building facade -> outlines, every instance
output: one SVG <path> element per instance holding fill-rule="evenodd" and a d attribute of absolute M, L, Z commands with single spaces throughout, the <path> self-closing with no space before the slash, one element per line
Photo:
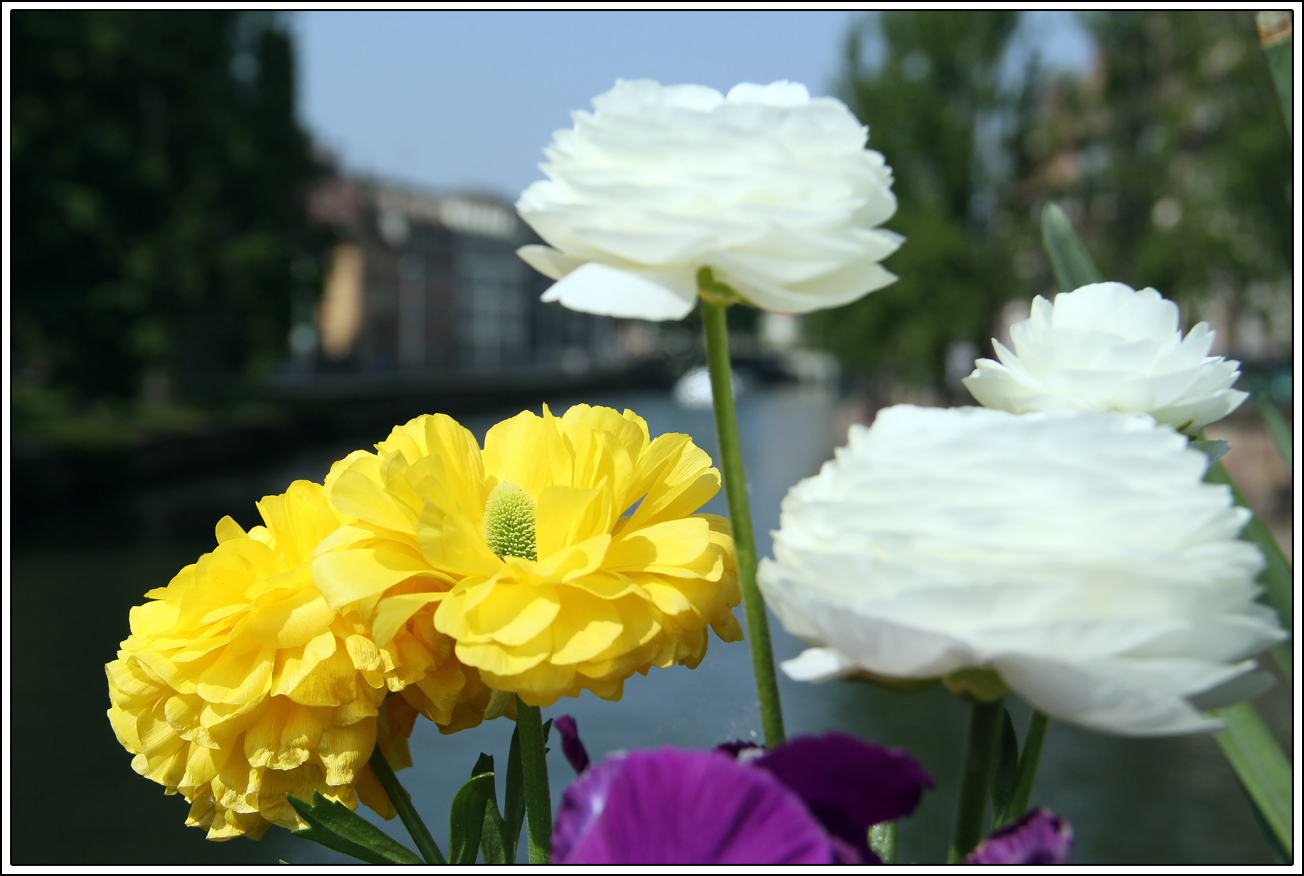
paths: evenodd
<path fill-rule="evenodd" d="M 574 375 L 591 370 L 619 367 L 624 359 L 614 319 L 578 313 L 538 300 L 551 282 L 515 256 L 518 246 L 540 241 L 505 200 L 482 195 L 438 195 L 376 181 L 333 178 L 313 192 L 308 209 L 315 220 L 333 225 L 341 239 L 326 267 L 316 322 L 321 364 L 328 370 L 377 375 L 494 374 L 543 369 Z"/>

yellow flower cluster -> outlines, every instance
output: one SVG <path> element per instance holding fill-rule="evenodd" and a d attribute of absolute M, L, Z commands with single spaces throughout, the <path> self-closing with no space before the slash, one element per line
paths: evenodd
<path fill-rule="evenodd" d="M 245 532 L 228 516 L 217 525 L 218 547 L 181 571 L 168 586 L 147 592 L 150 601 L 131 610 L 131 636 L 123 642 L 117 659 L 106 666 L 111 702 L 109 718 L 121 744 L 135 754 L 133 768 L 192 803 L 187 824 L 206 828 L 210 840 L 245 835 L 257 838 L 273 823 L 291 828 L 302 827 L 285 794 L 310 801 L 314 791 L 355 808 L 359 799 L 388 818 L 394 809 L 367 763 L 377 740 L 378 715 L 393 760 L 404 761 L 414 711 L 402 697 L 385 701 L 387 691 L 419 688 L 421 699 L 457 700 L 466 686 L 447 641 L 427 623 L 399 633 L 380 648 L 357 610 L 331 608 L 313 586 L 310 571 L 311 552 L 340 525 L 316 484 L 297 480 L 284 495 L 266 498 L 257 505 L 266 525 Z"/>
<path fill-rule="evenodd" d="M 315 583 L 333 607 L 357 604 L 381 643 L 413 613 L 435 603 L 434 628 L 455 640 L 458 661 L 474 668 L 491 689 L 518 694 L 527 704 L 545 706 L 585 688 L 606 699 L 619 699 L 625 678 L 654 666 L 697 665 L 706 652 L 708 625 L 725 641 L 740 641 L 742 632 L 730 609 L 741 602 L 728 523 L 718 516 L 692 514 L 719 491 L 720 477 L 707 455 L 681 433 L 650 438 L 646 423 L 633 413 L 578 404 L 559 417 L 523 413 L 488 430 L 482 453 L 473 435 L 446 416 L 421 416 L 394 430 L 374 454 L 358 451 L 335 465 L 324 484 L 328 502 L 348 521 L 313 562 Z"/>
<path fill-rule="evenodd" d="M 367 762 L 378 744 L 393 766 L 410 765 L 406 741 L 418 712 L 448 733 L 480 724 L 495 690 L 540 707 L 587 689 L 606 699 L 619 699 L 625 678 L 654 666 L 697 665 L 706 653 L 708 626 L 725 642 L 743 638 L 731 609 L 741 602 L 729 526 L 721 517 L 693 513 L 719 491 L 720 474 L 685 434 L 650 438 L 645 421 L 630 412 L 579 405 L 562 415 L 523 413 L 490 429 L 482 451 L 473 435 L 445 415 L 421 416 L 396 429 L 371 453 L 359 450 L 334 465 L 323 486 L 303 481 L 257 504 L 265 524 L 246 533 L 229 517 L 217 524 L 218 545 L 131 611 L 131 633 L 108 670 L 112 725 L 138 772 L 191 802 L 189 824 L 206 828 L 210 839 L 261 835 L 270 824 L 302 827 L 285 794 L 308 800 L 314 791 L 354 808 L 359 800 L 389 818 L 395 811 Z"/>

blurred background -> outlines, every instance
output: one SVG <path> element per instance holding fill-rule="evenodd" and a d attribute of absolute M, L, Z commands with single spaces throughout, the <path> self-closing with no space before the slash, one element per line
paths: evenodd
<path fill-rule="evenodd" d="M 847 307 L 803 318 L 730 310 L 752 503 L 764 556 L 783 494 L 885 404 L 971 404 L 959 381 L 1054 283 L 1040 244 L 1039 217 L 1046 202 L 1060 202 L 1107 276 L 1178 300 L 1186 327 L 1205 319 L 1218 331 L 1216 352 L 1242 361 L 1241 387 L 1291 416 L 1293 337 L 1291 142 L 1249 12 L 785 12 L 405 12 L 11 11 L 10 587 L 10 848 L 13 864 L 342 863 L 331 853 L 274 828 L 261 842 L 209 843 L 183 824 L 187 805 L 135 774 L 108 726 L 104 666 L 127 633 L 127 609 L 214 544 L 212 527 L 225 513 L 253 526 L 255 501 L 300 477 L 321 479 L 331 462 L 421 412 L 448 412 L 477 433 L 522 409 L 584 401 L 636 409 L 656 432 L 685 431 L 714 455 L 712 420 L 691 375 L 706 360 L 695 315 L 674 325 L 591 317 L 537 301 L 549 283 L 513 255 L 534 237 L 512 209 L 555 130 L 619 77 L 713 85 L 790 79 L 848 102 L 894 170 L 900 207 L 888 226 L 909 240 L 886 264 L 901 280 Z M 1128 741 L 1052 726 L 1035 795 L 1076 825 L 1079 863 L 1267 864 L 1271 852 L 1232 773 L 1211 738 Z M 856 684 L 783 686 L 790 733 L 841 727 L 914 751 L 939 782 L 902 833 L 902 861 L 941 861 L 952 814 L 965 717 L 961 704 L 936 691 L 903 696 Z M 631 681 L 621 704 L 562 700 L 549 714 L 574 713 L 592 752 L 665 743 L 700 747 L 759 730 L 746 646 L 715 643 L 699 670 L 672 669 Z M 420 724 L 405 781 L 441 843 L 449 800 L 482 749 L 504 758 L 511 725 L 502 720 L 447 738 Z M 1292 473 L 1274 450 L 1253 402 L 1208 431 L 1233 443 L 1225 464 L 1291 555 Z M 1282 685 L 1259 701 L 1283 742 L 1293 738 L 1292 693 Z M 776 629 L 777 657 L 792 657 L 801 645 Z M 571 771 L 549 758 L 558 795 Z"/>

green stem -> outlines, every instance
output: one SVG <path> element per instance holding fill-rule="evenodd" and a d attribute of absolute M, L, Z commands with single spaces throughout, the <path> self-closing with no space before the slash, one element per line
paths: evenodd
<path fill-rule="evenodd" d="M 528 829 L 527 838 L 530 864 L 545 864 L 549 863 L 552 826 L 551 800 L 540 707 L 528 705 L 518 697 L 517 704 L 517 724 L 520 735 L 521 761 Z"/>
<path fill-rule="evenodd" d="M 992 702 L 974 702 L 973 706 L 952 843 L 948 856 L 948 863 L 957 864 L 978 844 L 984 834 L 984 818 L 987 800 L 990 794 L 996 765 L 996 756 L 1002 716 L 1002 703 L 1000 699 Z"/>
<path fill-rule="evenodd" d="M 1049 720 L 1045 713 L 1034 709 L 1031 715 L 1018 767 L 1015 788 L 1002 819 L 1004 823 L 1012 822 L 1027 812 L 1038 766 L 1047 731 Z M 1004 825 L 993 825 L 999 827 Z"/>
<path fill-rule="evenodd" d="M 426 863 L 443 865 L 447 862 L 413 805 L 409 796 L 402 787 L 384 755 L 378 743 L 373 749 L 369 763 Z"/>
<path fill-rule="evenodd" d="M 733 394 L 725 307 L 703 300 L 700 304 L 708 357 L 721 466 L 732 529 L 764 736 L 767 748 L 781 744 L 785 738 L 782 715 L 765 605 L 756 583 L 757 560 Z"/>

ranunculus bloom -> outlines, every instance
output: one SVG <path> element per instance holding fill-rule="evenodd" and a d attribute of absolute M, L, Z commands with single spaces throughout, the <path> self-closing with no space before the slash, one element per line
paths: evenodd
<path fill-rule="evenodd" d="M 704 752 L 669 748 L 612 755 L 587 769 L 564 793 L 553 832 L 553 864 L 635 865 L 639 864 L 762 865 L 878 862 L 865 841 L 870 825 L 909 815 L 932 780 L 905 751 L 889 749 L 833 732 L 821 737 L 801 737 L 744 763 L 721 751 Z"/>
<path fill-rule="evenodd" d="M 594 111 L 573 113 L 575 128 L 556 132 L 542 169 L 549 179 L 531 184 L 516 204 L 520 214 L 550 246 L 527 245 L 518 252 L 531 266 L 558 281 L 543 297 L 572 309 L 614 316 L 661 320 L 682 318 L 692 310 L 698 293 L 698 271 L 705 268 L 753 305 L 770 310 L 800 313 L 847 304 L 896 279 L 878 263 L 897 249 L 903 238 L 878 227 L 896 212 L 891 171 L 880 153 L 866 150 L 867 130 L 836 98 L 811 98 L 802 84 L 738 85 L 726 95 L 699 85 L 662 86 L 651 80 L 623 81 L 593 100 Z"/>
<path fill-rule="evenodd" d="M 933 409 L 899 406 L 882 410 L 871 428 L 852 426 L 848 445 L 816 475 L 797 484 L 784 500 L 772 559 L 762 562 L 758 579 L 769 604 L 789 631 L 817 647 L 782 665 L 791 678 L 815 681 L 866 671 L 879 676 L 927 680 L 968 668 L 995 669 L 1010 688 L 1053 717 L 1094 729 L 1130 735 L 1163 735 L 1214 729 L 1220 726 L 1186 701 L 1252 670 L 1246 657 L 1285 637 L 1273 612 L 1255 601 L 1261 557 L 1255 547 L 1236 538 L 1250 512 L 1233 506 L 1228 488 L 1202 482 L 1208 458 L 1179 434 L 1141 414 L 1016 414 L 979 408 Z"/>
<path fill-rule="evenodd" d="M 708 625 L 725 641 L 741 640 L 742 630 L 730 609 L 741 601 L 728 521 L 694 512 L 718 491 L 721 477 L 706 454 L 681 433 L 650 438 L 646 423 L 632 412 L 577 405 L 559 417 L 525 412 L 488 430 L 483 453 L 472 434 L 444 415 L 421 416 L 394 430 L 374 454 L 358 451 L 335 465 L 326 481 L 325 496 L 349 522 L 319 551 L 313 566 L 314 580 L 331 605 L 358 604 L 382 644 L 416 612 L 434 610 L 434 628 L 456 641 L 456 656 L 492 689 L 519 694 L 530 705 L 545 706 L 587 688 L 605 699 L 619 699 L 625 679 L 652 666 L 697 665 L 706 652 Z"/>
<path fill-rule="evenodd" d="M 356 809 L 358 798 L 388 818 L 396 813 L 367 763 L 378 740 L 396 765 L 410 764 L 405 746 L 415 713 L 402 697 L 385 701 L 387 693 L 428 677 L 449 681 L 446 663 L 419 636 L 407 631 L 378 648 L 358 611 L 331 609 L 312 584 L 308 563 L 313 549 L 340 525 L 315 484 L 298 480 L 284 495 L 265 498 L 257 505 L 265 523 L 245 533 L 229 516 L 217 524 L 218 547 L 181 571 L 168 586 L 147 592 L 150 601 L 131 610 L 131 636 L 123 642 L 117 659 L 106 666 L 112 705 L 107 714 L 121 744 L 136 755 L 132 768 L 192 803 L 187 824 L 207 829 L 209 839 L 222 840 L 241 835 L 257 838 L 272 824 L 303 827 L 285 794 L 311 801 L 314 790 Z"/>
<path fill-rule="evenodd" d="M 1073 844 L 1073 831 L 1068 823 L 1047 809 L 1038 808 L 992 834 L 966 857 L 965 864 L 990 865 L 1067 865 L 1070 861 Z"/>
<path fill-rule="evenodd" d="M 974 372 L 962 381 L 980 405 L 1015 412 L 1115 411 L 1148 414 L 1158 421 L 1190 433 L 1232 412 L 1248 395 L 1230 388 L 1239 376 L 1239 362 L 1208 355 L 1215 335 L 1203 321 L 1182 338 L 1177 306 L 1150 287 L 1136 292 L 1120 282 L 1095 283 L 1055 297 L 1054 305 L 1038 295 L 1033 301 L 1030 318 L 1010 328 L 1014 352 L 993 340 L 999 362 L 979 358 Z"/>

